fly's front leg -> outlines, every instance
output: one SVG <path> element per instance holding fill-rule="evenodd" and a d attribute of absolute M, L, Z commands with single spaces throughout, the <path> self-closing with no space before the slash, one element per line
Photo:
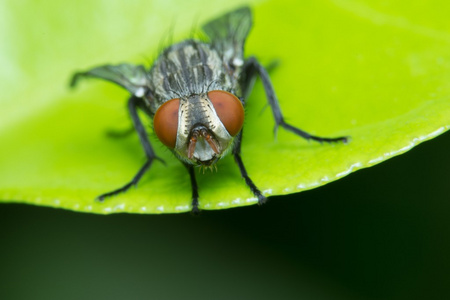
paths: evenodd
<path fill-rule="evenodd" d="M 144 128 L 140 122 L 136 123 L 137 122 L 133 121 L 133 125 L 128 128 L 120 130 L 110 129 L 112 130 L 107 130 L 106 135 L 112 138 L 124 138 L 136 132 L 138 126 L 142 132 L 143 130 L 144 132 Z M 136 106 L 135 107 L 140 109 L 145 112 L 149 115 L 151 115 L 151 113 L 141 98 L 134 97 L 136 102 L 132 104 L 130 102 L 129 105 L 130 105 Z M 138 118 L 135 108 L 132 113 L 130 107 L 129 109 L 130 113 L 132 117 L 132 120 Z M 147 136 L 145 133 L 145 139 L 147 139 L 146 136 Z M 143 142 L 147 144 L 149 143 L 147 142 Z M 147 155 L 147 150 L 146 153 Z"/>
<path fill-rule="evenodd" d="M 199 202 L 198 200 L 199 196 L 198 192 L 198 188 L 195 176 L 194 167 L 191 165 L 185 164 L 185 165 L 188 170 L 190 177 L 192 192 L 192 211 L 191 209 L 192 214 L 196 215 L 200 212 L 199 207 Z"/>
<path fill-rule="evenodd" d="M 245 80 L 242 84 L 244 95 L 249 93 L 252 83 L 252 78 L 257 74 L 261 78 L 265 91 L 265 93 L 272 111 L 275 121 L 274 133 L 276 134 L 279 126 L 300 136 L 308 140 L 314 140 L 320 142 L 342 142 L 346 143 L 348 141 L 348 137 L 327 138 L 312 135 L 304 131 L 285 122 L 278 100 L 266 69 L 261 65 L 255 57 L 251 57 L 245 62 L 244 69 Z"/>
<path fill-rule="evenodd" d="M 246 170 L 244 165 L 240 154 L 241 152 L 242 130 L 241 131 L 236 138 L 233 148 L 232 153 L 241 173 L 241 175 L 244 179 L 246 183 L 249 187 L 252 192 L 258 199 L 258 204 L 262 204 L 266 202 L 268 200 L 267 199 L 256 186 L 250 178 Z"/>
<path fill-rule="evenodd" d="M 142 177 L 149 168 L 155 159 L 162 161 L 163 163 L 165 162 L 156 155 L 148 139 L 147 133 L 138 115 L 137 111 L 137 107 L 142 106 L 142 99 L 132 95 L 128 102 L 128 107 L 132 120 L 134 127 L 138 134 L 139 138 L 144 150 L 147 157 L 147 160 L 130 182 L 119 188 L 110 192 L 105 193 L 97 197 L 98 200 L 101 201 L 108 197 L 113 196 L 126 191 L 133 186 L 137 185 L 137 184 Z"/>

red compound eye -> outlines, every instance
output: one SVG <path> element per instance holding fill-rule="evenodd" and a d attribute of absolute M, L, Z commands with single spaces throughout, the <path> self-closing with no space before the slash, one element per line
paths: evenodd
<path fill-rule="evenodd" d="M 157 136 L 162 143 L 170 148 L 174 148 L 176 143 L 178 126 L 178 115 L 180 99 L 176 98 L 168 101 L 161 105 L 156 112 L 153 120 L 154 126 L 154 130 Z"/>
<path fill-rule="evenodd" d="M 212 103 L 219 118 L 227 130 L 230 135 L 234 136 L 238 134 L 241 129 L 243 125 L 244 119 L 244 109 L 239 99 L 234 95 L 225 91 L 216 90 L 208 92 L 208 96 Z"/>

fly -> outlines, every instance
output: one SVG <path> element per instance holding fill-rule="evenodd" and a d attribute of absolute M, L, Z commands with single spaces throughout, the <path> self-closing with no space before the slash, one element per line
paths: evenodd
<path fill-rule="evenodd" d="M 199 200 L 198 189 L 194 170 L 194 166 L 213 167 L 220 158 L 231 152 L 246 183 L 252 192 L 258 199 L 258 204 L 263 204 L 267 199 L 249 177 L 241 157 L 242 129 L 245 115 L 244 107 L 256 76 L 260 76 L 275 122 L 275 132 L 279 126 L 303 138 L 320 142 L 347 142 L 347 137 L 327 138 L 314 136 L 285 122 L 275 93 L 267 71 L 254 56 L 244 59 L 244 44 L 252 25 L 251 9 L 243 7 L 226 14 L 205 24 L 202 28 L 210 42 L 189 39 L 168 47 L 161 53 L 150 69 L 140 65 L 125 64 L 100 66 L 87 71 L 74 74 L 71 83 L 72 88 L 83 77 L 91 77 L 103 79 L 120 85 L 131 93 L 128 103 L 128 109 L 134 126 L 146 155 L 146 161 L 131 181 L 119 188 L 96 197 L 100 201 L 123 192 L 136 185 L 155 160 L 161 160 L 156 154 L 148 138 L 148 134 L 137 112 L 139 108 L 153 119 L 153 129 L 159 139 L 186 167 L 190 176 L 192 191 L 192 213 L 199 212 Z"/>

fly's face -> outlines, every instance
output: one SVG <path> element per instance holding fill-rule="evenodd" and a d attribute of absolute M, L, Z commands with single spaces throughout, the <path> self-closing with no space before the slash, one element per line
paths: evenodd
<path fill-rule="evenodd" d="M 162 104 L 156 112 L 154 118 L 154 131 L 163 144 L 172 149 L 179 158 L 189 164 L 196 165 L 210 166 L 223 156 L 230 149 L 233 139 L 240 131 L 243 125 L 244 119 L 244 110 L 241 101 L 234 95 L 228 92 L 220 90 L 214 90 L 207 93 L 203 93 L 181 98 L 172 99 Z"/>

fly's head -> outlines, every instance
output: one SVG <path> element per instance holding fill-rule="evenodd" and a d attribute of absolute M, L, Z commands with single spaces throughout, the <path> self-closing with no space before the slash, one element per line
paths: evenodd
<path fill-rule="evenodd" d="M 180 160 L 193 165 L 211 166 L 229 150 L 232 144 L 233 139 L 240 131 L 243 125 L 244 119 L 244 109 L 240 100 L 234 95 L 228 92 L 220 90 L 215 90 L 207 93 L 194 95 L 187 97 L 173 99 L 162 104 L 156 112 L 154 118 L 154 131 L 162 143 L 171 148 Z"/>

